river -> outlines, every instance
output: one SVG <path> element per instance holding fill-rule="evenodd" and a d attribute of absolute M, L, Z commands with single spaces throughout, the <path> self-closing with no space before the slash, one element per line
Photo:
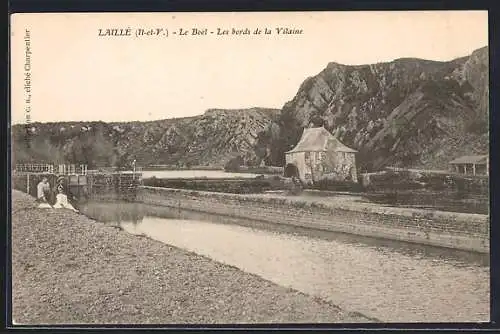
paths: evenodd
<path fill-rule="evenodd" d="M 150 171 L 142 171 L 142 177 L 145 178 L 152 178 L 150 177 L 173 179 L 177 178 L 182 179 L 205 178 L 215 178 L 219 179 L 230 178 L 255 178 L 260 174 L 250 173 L 235 173 L 227 172 L 220 170 L 158 170 L 156 171 L 152 170 Z"/>
<path fill-rule="evenodd" d="M 329 301 L 349 311 L 356 311 L 384 322 L 450 322 L 489 321 L 489 258 L 485 255 L 337 233 L 315 231 L 249 221 L 162 207 L 133 204 L 114 204 L 95 203 L 82 208 L 82 212 L 100 221 L 118 223 L 126 231 L 133 234 L 142 234 L 159 241 L 203 255 L 220 262 L 235 266 L 244 271 L 258 275 L 270 281 Z"/>

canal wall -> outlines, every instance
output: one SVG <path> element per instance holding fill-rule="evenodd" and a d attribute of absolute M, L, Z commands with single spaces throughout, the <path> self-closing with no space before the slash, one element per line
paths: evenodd
<path fill-rule="evenodd" d="M 374 237 L 484 253 L 489 252 L 489 219 L 487 215 L 424 210 L 418 209 L 384 207 L 371 204 L 356 203 L 356 205 L 334 203 L 328 204 L 302 201 L 292 197 L 287 198 L 208 192 L 143 186 L 139 188 L 138 199 L 142 203 L 164 206 L 261 221 L 277 224 L 284 224 L 302 227 Z"/>

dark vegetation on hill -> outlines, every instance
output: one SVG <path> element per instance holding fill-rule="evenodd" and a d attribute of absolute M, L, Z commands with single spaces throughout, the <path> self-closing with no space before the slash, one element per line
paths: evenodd
<path fill-rule="evenodd" d="M 110 123 L 96 122 L 31 123 L 28 128 L 24 125 L 14 125 L 13 130 L 13 162 L 41 161 L 54 162 L 87 163 L 91 169 L 98 166 L 128 166 L 135 158 L 139 166 L 166 164 L 180 167 L 199 166 L 222 166 L 235 156 L 243 156 L 249 164 L 256 164 L 267 152 L 261 152 L 255 147 L 259 132 L 263 131 L 276 117 L 278 110 L 272 109 L 253 108 L 241 110 L 223 110 L 215 109 L 206 111 L 203 115 L 186 118 L 169 119 L 147 122 Z"/>
<path fill-rule="evenodd" d="M 341 139 L 345 144 L 358 150 L 358 161 L 362 171 L 376 170 L 388 166 L 429 168 L 433 169 L 446 168 L 448 161 L 465 154 L 488 154 L 488 47 L 474 51 L 470 56 L 447 62 L 439 62 L 408 58 L 400 59 L 391 62 L 358 66 L 349 66 L 331 63 L 317 75 L 306 79 L 293 99 L 285 104 L 281 110 L 258 108 L 235 110 L 212 109 L 199 116 L 146 122 L 113 123 L 93 122 L 31 123 L 28 128 L 23 125 L 13 125 L 13 163 L 35 161 L 87 163 L 92 168 L 98 166 L 128 166 L 134 158 L 139 165 L 162 164 L 182 167 L 197 166 L 229 166 L 236 163 L 257 167 L 263 160 L 268 165 L 283 166 L 284 153 L 297 143 L 304 127 L 322 125 Z"/>

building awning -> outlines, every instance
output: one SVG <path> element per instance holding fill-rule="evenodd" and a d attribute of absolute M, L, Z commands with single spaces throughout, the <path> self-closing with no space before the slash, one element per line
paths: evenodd
<path fill-rule="evenodd" d="M 488 155 L 474 155 L 472 156 L 463 156 L 449 162 L 451 164 L 485 164 L 487 163 Z"/>

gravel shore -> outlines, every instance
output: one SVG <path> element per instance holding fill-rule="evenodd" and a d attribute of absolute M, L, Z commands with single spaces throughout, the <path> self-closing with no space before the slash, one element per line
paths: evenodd
<path fill-rule="evenodd" d="M 207 258 L 143 237 L 134 236 L 105 224 L 96 222 L 86 217 L 64 209 L 38 209 L 32 197 L 17 191 L 13 191 L 12 206 L 12 316 L 15 324 L 141 324 L 292 323 L 354 323 L 372 321 L 357 313 L 346 312 L 331 304 L 290 289 L 285 288 L 233 267 L 221 264 Z"/>

